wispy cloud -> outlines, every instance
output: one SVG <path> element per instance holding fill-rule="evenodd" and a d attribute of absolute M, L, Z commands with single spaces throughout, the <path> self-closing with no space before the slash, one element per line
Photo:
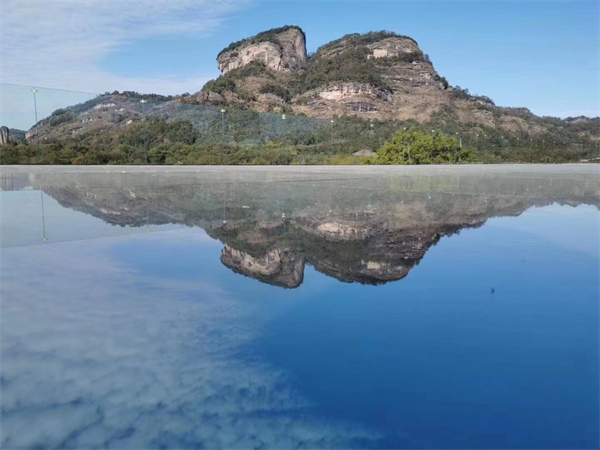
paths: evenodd
<path fill-rule="evenodd" d="M 4 82 L 95 92 L 118 89 L 173 94 L 198 90 L 208 78 L 205 74 L 197 73 L 184 78 L 172 76 L 148 77 L 129 77 L 111 73 L 101 68 L 100 63 L 109 54 L 136 40 L 155 36 L 180 35 L 209 36 L 217 30 L 228 17 L 247 6 L 247 0 L 120 1 L 116 0 L 88 1 L 84 0 L 58 1 L 37 0 L 31 1 L 4 0 L 1 4 L 0 18 L 1 32 L 0 51 L 2 55 L 1 68 L 1 77 Z"/>

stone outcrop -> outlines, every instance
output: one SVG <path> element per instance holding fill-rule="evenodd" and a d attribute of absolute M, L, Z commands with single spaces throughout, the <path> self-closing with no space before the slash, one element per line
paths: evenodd
<path fill-rule="evenodd" d="M 301 29 L 294 27 L 285 27 L 268 32 L 262 33 L 254 37 L 239 43 L 231 49 L 223 52 L 217 57 L 218 68 L 224 75 L 230 71 L 244 66 L 254 61 L 262 62 L 267 68 L 276 71 L 290 71 L 297 70 L 305 64 L 307 58 L 305 36 Z"/>
<path fill-rule="evenodd" d="M 417 44 L 414 40 L 407 38 L 390 37 L 366 46 L 371 50 L 373 58 L 394 57 L 400 57 L 406 54 L 420 51 L 420 50 Z"/>
<path fill-rule="evenodd" d="M 350 83 L 335 83 L 316 91 L 316 93 L 321 99 L 338 101 L 363 96 L 374 100 L 391 101 L 392 95 L 388 92 L 382 89 L 377 88 L 367 83 L 362 83 L 352 82 Z"/>
<path fill-rule="evenodd" d="M 307 92 L 295 98 L 293 102 L 298 107 L 299 111 L 306 112 L 305 110 L 322 111 L 327 111 L 329 114 L 341 116 L 349 114 L 350 112 L 365 113 L 376 113 L 382 109 L 382 104 L 389 103 L 392 101 L 393 97 L 391 92 L 378 88 L 367 83 L 349 82 L 343 83 L 331 83 L 327 85 Z"/>
<path fill-rule="evenodd" d="M 9 141 L 9 131 L 8 127 L 4 126 L 0 127 L 0 145 L 6 145 Z"/>

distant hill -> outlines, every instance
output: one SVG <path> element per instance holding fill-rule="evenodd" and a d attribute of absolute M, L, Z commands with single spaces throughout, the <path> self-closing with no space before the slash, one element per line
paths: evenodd
<path fill-rule="evenodd" d="M 21 142 L 25 140 L 25 137 L 26 131 L 18 129 L 10 128 L 9 131 L 10 139 L 14 142 Z"/>

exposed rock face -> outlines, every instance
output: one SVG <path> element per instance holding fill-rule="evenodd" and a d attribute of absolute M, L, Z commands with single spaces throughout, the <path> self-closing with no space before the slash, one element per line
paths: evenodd
<path fill-rule="evenodd" d="M 379 89 L 369 84 L 352 82 L 354 83 L 337 83 L 321 89 L 317 91 L 317 95 L 321 98 L 327 100 L 341 100 L 351 98 L 358 96 L 364 96 L 375 100 L 380 99 L 384 101 L 391 101 L 392 97 L 390 93 L 382 89 Z"/>
<path fill-rule="evenodd" d="M 306 45 L 304 33 L 298 29 L 294 27 L 285 30 L 285 31 L 272 33 L 272 41 L 252 42 L 262 35 L 249 39 L 246 43 L 242 43 L 237 47 L 231 50 L 221 53 L 217 58 L 218 69 L 224 74 L 246 65 L 254 61 L 262 62 L 268 68 L 275 71 L 291 71 L 296 70 L 304 65 L 307 57 L 306 50 Z"/>
<path fill-rule="evenodd" d="M 416 42 L 411 39 L 405 38 L 394 38 L 388 38 L 370 45 L 368 47 L 372 52 L 373 58 L 392 57 L 398 57 L 404 54 L 420 51 Z"/>
<path fill-rule="evenodd" d="M 333 83 L 323 87 L 312 90 L 295 98 L 293 102 L 302 112 L 311 111 L 326 111 L 326 118 L 331 114 L 341 116 L 346 115 L 352 112 L 363 113 L 375 113 L 381 110 L 384 102 L 391 102 L 393 98 L 391 93 L 366 83 L 350 82 L 346 83 Z"/>
<path fill-rule="evenodd" d="M 0 128 L 0 145 L 4 145 L 8 143 L 9 141 L 9 131 L 8 127 L 4 126 L 3 126 L 1 127 Z"/>

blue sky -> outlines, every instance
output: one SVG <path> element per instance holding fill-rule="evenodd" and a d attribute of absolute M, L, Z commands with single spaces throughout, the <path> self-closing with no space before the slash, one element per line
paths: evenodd
<path fill-rule="evenodd" d="M 80 2 L 24 1 L 2 1 L 2 82 L 95 92 L 126 89 L 169 94 L 198 91 L 208 79 L 218 76 L 215 58 L 217 53 L 231 42 L 283 24 L 296 24 L 305 29 L 309 53 L 329 41 L 348 33 L 387 29 L 415 38 L 424 52 L 429 54 L 437 71 L 453 84 L 490 97 L 501 106 L 528 106 L 535 114 L 566 117 L 580 114 L 599 115 L 599 2 L 595 1 L 383 1 L 216 1 L 212 0 L 149 2 L 84 1 Z M 2 97 L 12 98 L 4 87 Z"/>

